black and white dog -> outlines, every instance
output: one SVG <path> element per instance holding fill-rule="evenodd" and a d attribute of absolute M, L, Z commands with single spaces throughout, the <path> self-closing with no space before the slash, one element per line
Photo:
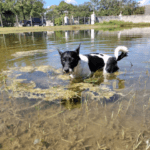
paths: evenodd
<path fill-rule="evenodd" d="M 88 77 L 99 69 L 103 69 L 103 73 L 113 73 L 117 71 L 119 69 L 117 65 L 117 61 L 119 61 L 125 57 L 127 56 L 128 51 L 127 47 L 123 46 L 119 46 L 116 48 L 114 53 L 115 57 L 110 56 L 105 54 L 93 53 L 85 55 L 79 54 L 80 47 L 81 43 L 75 51 L 69 51 L 61 52 L 58 48 L 59 55 L 60 53 L 62 68 L 63 66 L 63 72 L 68 73 L 70 73 L 71 78 L 86 78 Z M 122 53 L 119 55 L 120 50 Z"/>

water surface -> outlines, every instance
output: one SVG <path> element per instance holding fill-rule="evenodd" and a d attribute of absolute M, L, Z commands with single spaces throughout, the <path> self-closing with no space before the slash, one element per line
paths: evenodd
<path fill-rule="evenodd" d="M 0 35 L 0 60 L 1 82 L 1 91 L 2 91 L 0 103 L 0 132 L 2 136 L 0 138 L 0 148 L 9 149 L 99 149 L 148 149 L 150 136 L 149 133 L 149 98 L 150 84 L 149 80 L 150 64 L 150 32 L 150 28 L 135 28 L 121 31 L 112 32 L 95 30 L 73 31 L 66 31 L 25 33 Z M 121 44 L 129 48 L 129 56 L 118 62 L 120 70 L 116 73 L 104 78 L 101 72 L 97 72 L 94 77 L 83 81 L 71 81 L 68 76 L 62 74 L 60 59 L 57 48 L 63 51 L 76 49 L 81 42 L 80 54 L 94 53 L 105 53 L 113 56 L 115 48 Z"/>

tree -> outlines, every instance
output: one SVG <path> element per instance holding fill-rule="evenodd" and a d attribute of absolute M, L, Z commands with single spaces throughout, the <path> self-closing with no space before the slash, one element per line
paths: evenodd
<path fill-rule="evenodd" d="M 4 1 L 2 0 L 0 0 L 0 16 L 1 26 L 3 27 L 2 14 L 4 11 Z"/>
<path fill-rule="evenodd" d="M 141 7 L 136 7 L 135 11 L 133 12 L 134 16 L 136 14 L 144 14 L 145 12 L 145 7 L 143 6 Z"/>
<path fill-rule="evenodd" d="M 31 16 L 42 17 L 40 16 L 44 15 L 45 9 L 43 8 L 44 4 L 44 1 L 42 0 L 0 0 L 0 20 L 2 27 L 4 23 L 4 26 L 13 26 L 15 22 L 15 19 L 18 23 L 18 17 L 16 16 L 19 16 L 20 20 L 24 20 L 29 19 L 30 16 L 33 15 Z"/>
<path fill-rule="evenodd" d="M 91 8 L 92 6 L 93 11 L 96 10 L 97 11 L 100 5 L 100 0 L 90 0 Z"/>
<path fill-rule="evenodd" d="M 120 13 L 121 9 L 120 5 L 121 7 L 122 3 L 121 5 L 122 2 L 117 0 L 101 0 L 100 3 L 100 8 L 98 12 L 99 15 L 104 16 L 102 15 L 106 16 L 113 15 L 118 15 Z"/>
<path fill-rule="evenodd" d="M 59 7 L 56 7 L 57 10 L 60 15 L 62 15 L 66 13 L 71 14 L 71 13 L 74 9 L 74 5 L 66 3 L 67 2 L 61 1 L 59 5 L 57 6 Z"/>
<path fill-rule="evenodd" d="M 82 4 L 84 5 L 78 5 L 76 9 L 76 11 L 74 11 L 74 17 L 79 17 L 77 16 L 84 17 L 89 17 L 91 15 L 90 6 L 88 5 Z"/>
<path fill-rule="evenodd" d="M 58 6 L 57 5 L 53 5 L 46 10 L 46 13 L 47 11 L 46 16 L 48 19 L 53 18 L 53 16 L 58 17 L 60 17 L 59 13 L 57 9 Z"/>
<path fill-rule="evenodd" d="M 14 4 L 13 0 L 4 0 L 0 2 L 2 2 L 2 4 L 3 12 L 2 10 L 3 17 L 1 18 L 5 21 L 3 21 L 4 26 L 13 26 L 14 24 L 14 20 L 16 19 L 14 19 L 13 4 Z"/>
<path fill-rule="evenodd" d="M 20 15 L 21 19 L 24 19 L 25 20 L 28 15 L 28 13 L 27 8 L 28 10 L 27 1 L 25 0 L 16 0 L 14 4 L 14 8 L 16 13 L 19 15 Z"/>
<path fill-rule="evenodd" d="M 144 11 L 137 11 L 142 9 L 139 7 L 137 2 L 133 0 L 101 0 L 100 3 L 100 8 L 98 12 L 96 13 L 101 16 L 119 15 L 121 11 L 123 15 L 131 15 L 136 14 L 134 13 L 136 10 L 136 13 L 140 12 L 140 13 L 144 13 Z"/>

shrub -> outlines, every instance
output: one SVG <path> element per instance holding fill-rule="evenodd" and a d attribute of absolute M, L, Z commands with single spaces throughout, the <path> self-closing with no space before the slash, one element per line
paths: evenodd
<path fill-rule="evenodd" d="M 62 18 L 60 16 L 59 18 L 55 18 L 55 25 L 57 26 L 62 25 Z"/>

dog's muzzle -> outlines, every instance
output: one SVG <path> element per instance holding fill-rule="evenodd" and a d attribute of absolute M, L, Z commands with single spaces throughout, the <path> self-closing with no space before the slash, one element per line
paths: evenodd
<path fill-rule="evenodd" d="M 67 73 L 72 73 L 73 72 L 72 69 L 68 68 L 70 69 L 66 68 L 62 70 L 64 71 L 62 72 Z"/>

